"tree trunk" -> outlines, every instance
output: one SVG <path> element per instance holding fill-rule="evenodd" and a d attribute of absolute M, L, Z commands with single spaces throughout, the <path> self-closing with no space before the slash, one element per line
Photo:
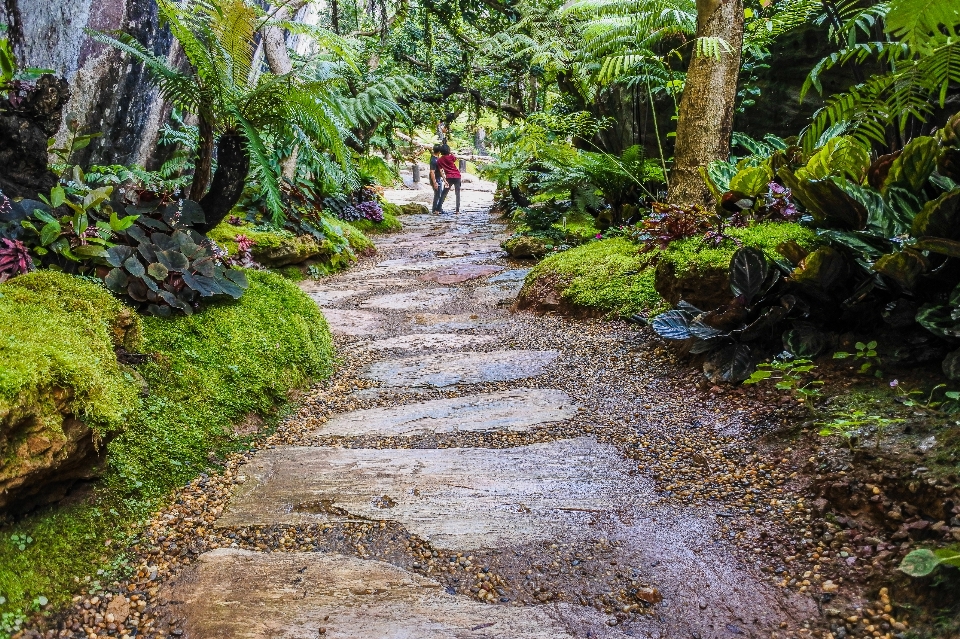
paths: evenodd
<path fill-rule="evenodd" d="M 218 225 L 229 213 L 242 195 L 250 165 L 250 158 L 244 137 L 236 134 L 223 134 L 217 143 L 217 167 L 209 191 L 199 202 L 205 214 L 205 223 L 196 227 L 197 231 L 205 234 Z"/>
<path fill-rule="evenodd" d="M 702 204 L 709 201 L 710 195 L 698 170 L 713 161 L 727 159 L 729 154 L 744 27 L 743 0 L 697 0 L 698 23 L 697 37 L 723 38 L 731 50 L 722 52 L 719 59 L 693 52 L 680 105 L 673 167 L 671 171 L 668 198 L 669 203 L 684 205 Z"/>
<path fill-rule="evenodd" d="M 263 40 L 264 53 L 271 71 L 275 75 L 284 75 L 290 73 L 293 69 L 286 42 L 286 35 L 283 29 L 273 25 L 266 25 L 260 29 Z M 307 0 L 293 0 L 291 3 L 279 9 L 274 16 L 275 20 L 280 21 L 292 18 L 307 4 Z M 281 166 L 282 176 L 292 181 L 295 177 L 298 154 L 298 147 L 295 145 L 290 155 L 283 161 Z"/>
<path fill-rule="evenodd" d="M 189 199 L 200 202 L 208 186 L 211 172 L 215 139 L 213 124 L 201 116 L 198 123 L 199 135 L 199 145 Z"/>

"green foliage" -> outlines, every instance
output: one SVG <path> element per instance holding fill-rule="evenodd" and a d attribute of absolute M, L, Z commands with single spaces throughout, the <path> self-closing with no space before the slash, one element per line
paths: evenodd
<path fill-rule="evenodd" d="M 403 227 L 402 222 L 394 215 L 384 210 L 382 221 L 376 222 L 366 219 L 362 219 L 343 223 L 349 225 L 355 228 L 362 233 L 391 233 L 400 231 Z"/>
<path fill-rule="evenodd" d="M 810 229 L 795 223 L 763 222 L 755 225 L 741 228 L 727 228 L 724 232 L 728 239 L 723 240 L 718 244 L 700 237 L 693 237 L 671 242 L 667 248 L 659 252 L 659 259 L 668 261 L 673 264 L 677 273 L 682 274 L 696 271 L 703 272 L 710 269 L 722 269 L 728 266 L 739 245 L 758 248 L 771 260 L 781 259 L 778 249 L 785 244 L 792 242 L 808 250 L 817 246 L 818 242 L 816 233 Z"/>
<path fill-rule="evenodd" d="M 904 422 L 904 419 L 898 419 L 888 418 L 876 415 L 868 415 L 865 411 L 855 410 L 848 414 L 836 415 L 831 421 L 819 423 L 821 427 L 820 435 L 826 437 L 838 437 L 853 451 L 860 435 L 865 429 L 873 428 L 875 435 L 875 447 L 879 449 L 886 430 L 891 425 Z"/>
<path fill-rule="evenodd" d="M 906 555 L 897 569 L 913 577 L 920 577 L 929 576 L 939 565 L 950 566 L 960 569 L 960 548 L 955 547 L 934 550 L 926 549 L 915 549 Z"/>
<path fill-rule="evenodd" d="M 708 355 L 703 368 L 710 381 L 740 382 L 750 377 L 756 365 L 758 345 L 762 346 L 764 339 L 779 333 L 777 329 L 794 315 L 803 315 L 803 309 L 794 297 L 786 292 L 780 271 L 776 264 L 769 261 L 761 250 L 753 247 L 737 249 L 730 261 L 728 275 L 733 301 L 714 310 L 705 312 L 683 301 L 674 309 L 661 314 L 652 320 L 651 327 L 662 337 L 673 340 L 692 340 L 691 353 Z"/>
<path fill-rule="evenodd" d="M 860 363 L 859 374 L 867 374 L 872 370 L 873 377 L 882 377 L 883 374 L 881 368 L 882 360 L 876 349 L 878 345 L 876 341 L 871 341 L 867 343 L 859 342 L 855 344 L 856 352 L 852 353 L 841 351 L 836 352 L 832 355 L 834 359 L 844 359 L 853 358 Z"/>
<path fill-rule="evenodd" d="M 812 373 L 817 367 L 811 360 L 803 358 L 794 358 L 787 356 L 782 356 L 765 363 L 760 364 L 750 377 L 745 380 L 744 384 L 754 384 L 764 381 L 775 381 L 775 389 L 788 391 L 813 413 L 814 410 L 813 401 L 821 395 L 820 387 L 825 382 L 815 379 L 810 379 Z"/>
<path fill-rule="evenodd" d="M 832 96 L 815 115 L 812 123 L 802 134 L 803 145 L 808 150 L 820 145 L 839 133 L 851 135 L 868 150 L 872 143 L 886 144 L 888 129 L 895 127 L 902 133 L 911 121 L 923 122 L 933 111 L 935 105 L 945 106 L 949 87 L 960 80 L 960 12 L 955 3 L 930 0 L 887 0 L 853 15 L 835 34 L 846 39 L 844 48 L 821 61 L 811 72 L 803 89 L 804 94 L 811 86 L 821 90 L 819 75 L 836 65 L 851 62 L 858 64 L 879 63 L 889 71 L 871 76 L 845 92 Z M 871 34 L 872 23 L 881 17 L 887 38 L 878 41 L 856 42 L 861 31 Z M 871 22 L 865 25 L 864 16 Z"/>

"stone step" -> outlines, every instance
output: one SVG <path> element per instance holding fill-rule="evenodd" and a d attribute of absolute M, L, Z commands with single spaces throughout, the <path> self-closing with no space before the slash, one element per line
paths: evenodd
<path fill-rule="evenodd" d="M 569 540 L 596 533 L 589 524 L 595 516 L 615 515 L 640 499 L 649 499 L 653 492 L 649 482 L 630 472 L 631 464 L 620 457 L 615 448 L 586 437 L 504 449 L 460 448 L 430 449 L 351 449 L 308 447 L 288 447 L 259 451 L 241 471 L 244 478 L 218 522 L 218 527 L 353 521 L 396 521 L 440 549 L 470 550 L 561 538 Z"/>
<path fill-rule="evenodd" d="M 419 333 L 390 338 L 372 340 L 359 346 L 363 349 L 376 351 L 385 350 L 393 350 L 423 352 L 430 350 L 454 350 L 470 348 L 500 339 L 491 335 L 478 335 L 451 333 Z"/>
<path fill-rule="evenodd" d="M 323 308 L 323 314 L 333 334 L 360 337 L 379 335 L 385 330 L 386 320 L 383 315 L 375 312 L 349 309 Z"/>
<path fill-rule="evenodd" d="M 556 390 L 534 389 L 518 389 L 501 392 L 422 402 L 403 406 L 353 411 L 335 416 L 314 434 L 321 435 L 350 436 L 376 435 L 383 436 L 406 436 L 464 431 L 495 431 L 526 432 L 536 427 L 569 419 L 576 415 L 578 409 L 566 393 Z"/>
<path fill-rule="evenodd" d="M 367 367 L 365 374 L 367 378 L 378 381 L 389 387 L 422 386 L 442 387 L 460 384 L 471 384 L 515 380 L 538 376 L 560 355 L 558 351 L 512 350 L 485 352 L 466 352 L 429 355 L 377 362 Z"/>
<path fill-rule="evenodd" d="M 440 583 L 384 562 L 331 554 L 309 553 L 261 553 L 232 549 L 219 549 L 206 553 L 161 591 L 161 597 L 169 603 L 168 616 L 184 619 L 184 634 L 191 639 L 503 639 L 561 639 L 576 636 L 549 615 L 550 608 L 484 604 L 464 596 L 447 593 Z"/>
<path fill-rule="evenodd" d="M 456 290 L 451 288 L 438 287 L 405 292 L 395 293 L 377 296 L 363 302 L 358 306 L 365 308 L 392 310 L 409 310 L 413 311 L 426 310 L 435 310 L 451 302 L 456 296 Z"/>

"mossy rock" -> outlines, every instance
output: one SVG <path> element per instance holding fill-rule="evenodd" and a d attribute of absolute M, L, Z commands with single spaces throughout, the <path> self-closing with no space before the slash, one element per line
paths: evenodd
<path fill-rule="evenodd" d="M 399 213 L 403 215 L 429 215 L 430 211 L 429 207 L 421 203 L 406 203 L 408 204 L 399 205 Z"/>
<path fill-rule="evenodd" d="M 77 480 L 95 477 L 102 471 L 104 444 L 121 430 L 138 408 L 141 388 L 134 375 L 118 364 L 116 349 L 136 351 L 142 342 L 140 319 L 99 284 L 54 271 L 36 271 L 0 284 L 0 510 L 30 508 L 59 499 Z"/>
<path fill-rule="evenodd" d="M 540 238 L 532 236 L 517 236 L 505 240 L 501 245 L 504 250 L 512 257 L 520 259 L 529 258 L 536 258 L 544 256 L 548 251 L 546 241 Z"/>
<path fill-rule="evenodd" d="M 682 299 L 704 310 L 711 310 L 732 301 L 733 297 L 729 287 L 729 263 L 739 246 L 731 240 L 724 240 L 719 245 L 703 240 L 700 236 L 673 242 L 665 249 L 656 252 L 655 286 L 660 295 L 674 306 Z M 782 259 L 777 248 L 782 244 L 793 241 L 809 251 L 817 245 L 816 234 L 812 230 L 794 223 L 767 222 L 744 228 L 730 228 L 725 231 L 727 235 L 738 240 L 744 246 L 759 248 L 771 259 Z"/>
<path fill-rule="evenodd" d="M 654 287 L 654 274 L 649 255 L 640 253 L 638 246 L 622 237 L 595 241 L 561 252 L 552 254 L 537 265 L 529 274 L 515 304 L 517 310 L 529 309 L 538 312 L 551 312 L 571 316 L 605 316 L 618 317 L 636 314 L 653 315 L 666 309 L 666 305 Z"/>
<path fill-rule="evenodd" d="M 229 254 L 233 255 L 237 252 L 236 237 L 243 234 L 254 242 L 251 253 L 255 261 L 269 268 L 279 268 L 287 266 L 301 264 L 309 260 L 324 262 L 329 260 L 328 269 L 332 272 L 351 264 L 355 259 L 355 255 L 342 255 L 333 248 L 334 244 L 330 239 L 321 241 L 309 235 L 297 236 L 285 230 L 258 230 L 248 224 L 237 226 L 224 222 L 208 233 L 209 237 L 225 247 Z M 357 231 L 344 223 L 330 219 L 330 223 L 340 230 L 349 242 L 351 233 Z M 355 240 L 350 244 L 365 244 Z"/>

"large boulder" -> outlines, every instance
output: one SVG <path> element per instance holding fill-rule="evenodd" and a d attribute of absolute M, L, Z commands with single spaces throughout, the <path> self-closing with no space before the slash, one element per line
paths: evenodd
<path fill-rule="evenodd" d="M 132 369 L 124 369 L 117 357 L 130 358 L 140 343 L 140 319 L 99 285 L 62 273 L 41 271 L 14 278 L 0 285 L 0 363 L 0 511 L 27 510 L 60 499 L 77 481 L 92 478 L 103 472 L 106 443 L 121 430 L 140 405 L 141 388 Z"/>

